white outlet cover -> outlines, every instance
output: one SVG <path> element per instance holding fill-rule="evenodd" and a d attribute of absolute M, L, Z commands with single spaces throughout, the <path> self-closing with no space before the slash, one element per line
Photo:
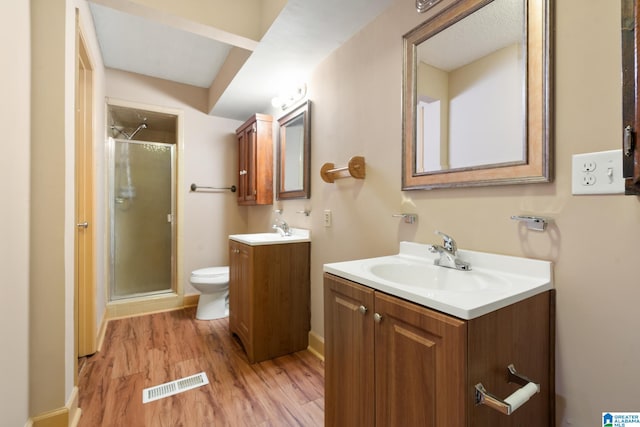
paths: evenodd
<path fill-rule="evenodd" d="M 625 181 L 622 175 L 622 149 L 612 150 L 599 152 L 576 154 L 572 156 L 572 194 L 577 195 L 600 194 L 624 194 L 624 185 Z"/>

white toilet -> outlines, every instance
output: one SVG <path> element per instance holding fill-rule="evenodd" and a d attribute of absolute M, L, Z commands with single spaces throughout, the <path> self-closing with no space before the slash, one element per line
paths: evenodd
<path fill-rule="evenodd" d="M 213 267 L 194 270 L 191 274 L 190 283 L 201 293 L 197 307 L 196 318 L 200 320 L 210 320 L 228 317 L 229 266 L 222 267 Z"/>

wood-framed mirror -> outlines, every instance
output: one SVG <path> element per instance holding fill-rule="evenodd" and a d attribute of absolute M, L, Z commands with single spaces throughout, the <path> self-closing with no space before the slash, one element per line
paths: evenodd
<path fill-rule="evenodd" d="M 404 35 L 402 117 L 403 122 L 402 189 L 409 190 L 545 182 L 552 181 L 551 121 L 552 117 L 552 47 L 551 32 L 552 12 L 549 0 L 443 0 L 438 9 L 421 24 Z"/>
<path fill-rule="evenodd" d="M 311 109 L 311 101 L 307 101 L 278 119 L 279 127 L 279 135 L 277 147 L 277 175 L 276 200 L 310 198 L 310 165 L 311 123 L 310 119 Z"/>

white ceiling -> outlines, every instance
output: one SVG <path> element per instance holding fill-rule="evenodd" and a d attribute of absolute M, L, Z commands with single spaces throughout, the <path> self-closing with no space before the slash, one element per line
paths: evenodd
<path fill-rule="evenodd" d="M 217 116 L 244 120 L 253 113 L 269 111 L 271 99 L 290 85 L 305 82 L 314 68 L 334 50 L 369 23 L 391 4 L 392 0 L 289 0 L 262 39 L 258 43 L 248 59 L 230 82 L 210 113 Z M 191 32 L 168 25 L 154 16 L 134 15 L 109 7 L 109 0 L 99 0 L 100 4 L 89 2 L 105 66 L 205 88 L 210 87 L 233 46 L 207 36 L 207 31 Z"/>

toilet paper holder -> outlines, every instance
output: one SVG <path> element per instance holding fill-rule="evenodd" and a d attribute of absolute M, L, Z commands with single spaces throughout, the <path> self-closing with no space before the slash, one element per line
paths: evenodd
<path fill-rule="evenodd" d="M 506 415 L 511 415 L 517 409 L 525 403 L 536 393 L 540 393 L 540 385 L 532 381 L 528 378 L 516 372 L 514 365 L 510 364 L 507 368 L 508 372 L 508 382 L 521 385 L 522 387 L 503 400 L 488 392 L 481 383 L 475 384 L 475 401 L 476 405 L 485 405 Z"/>

